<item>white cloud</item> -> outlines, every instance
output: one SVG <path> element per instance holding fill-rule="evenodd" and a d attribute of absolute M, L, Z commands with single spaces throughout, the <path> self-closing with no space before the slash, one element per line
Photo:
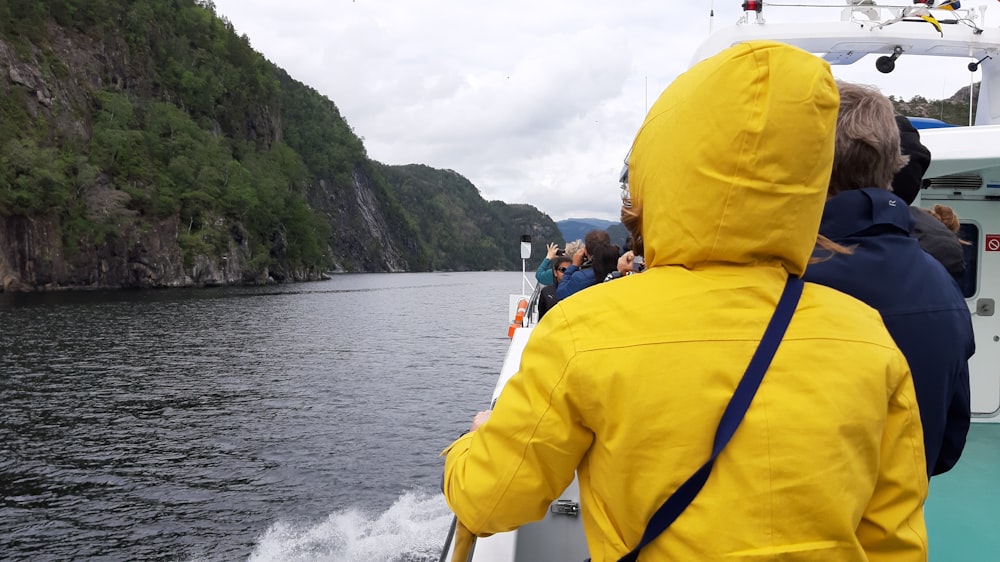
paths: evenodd
<path fill-rule="evenodd" d="M 450 0 L 215 0 L 216 12 L 230 20 L 238 32 L 247 34 L 253 47 L 292 76 L 331 99 L 364 142 L 371 158 L 389 164 L 419 163 L 457 171 L 475 184 L 486 198 L 533 205 L 557 220 L 574 217 L 617 219 L 620 200 L 616 181 L 621 163 L 648 106 L 668 83 L 688 66 L 697 44 L 709 34 L 709 7 L 715 6 L 714 28 L 734 23 L 741 14 L 739 1 L 696 0 L 684 3 L 643 0 L 620 4 L 601 0 L 566 0 L 485 2 Z M 903 82 L 910 91 L 897 91 L 880 84 L 886 94 L 940 98 L 967 84 L 967 74 L 958 82 L 918 68 Z M 897 72 L 907 71 L 904 58 L 899 60 Z M 846 74 L 845 79 L 865 81 Z"/>

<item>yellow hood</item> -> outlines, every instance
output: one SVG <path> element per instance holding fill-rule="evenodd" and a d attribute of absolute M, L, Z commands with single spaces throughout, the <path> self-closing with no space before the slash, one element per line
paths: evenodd
<path fill-rule="evenodd" d="M 706 262 L 746 264 L 780 263 L 790 274 L 801 275 L 812 252 L 825 201 L 834 152 L 834 133 L 840 99 L 828 63 L 805 51 L 777 42 L 757 41 L 737 45 L 682 74 L 664 92 L 651 109 L 635 139 L 629 161 L 630 192 L 635 209 L 641 209 L 646 263 L 650 266 L 679 265 L 693 269 Z"/>

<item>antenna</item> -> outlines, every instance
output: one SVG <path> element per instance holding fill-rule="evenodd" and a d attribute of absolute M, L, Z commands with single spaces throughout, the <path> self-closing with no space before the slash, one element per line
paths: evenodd
<path fill-rule="evenodd" d="M 526 271 L 526 263 L 531 254 L 531 243 L 532 237 L 528 234 L 521 235 L 520 256 L 522 260 L 522 295 L 525 291 Z"/>
<path fill-rule="evenodd" d="M 709 34 L 713 33 L 714 13 L 714 0 L 711 0 L 710 4 L 709 25 Z"/>
<path fill-rule="evenodd" d="M 973 126 L 973 101 L 974 97 L 973 93 L 974 85 L 974 74 L 970 73 L 970 93 L 969 100 L 970 98 L 969 117 L 969 126 Z M 971 62 L 970 65 L 971 68 Z"/>

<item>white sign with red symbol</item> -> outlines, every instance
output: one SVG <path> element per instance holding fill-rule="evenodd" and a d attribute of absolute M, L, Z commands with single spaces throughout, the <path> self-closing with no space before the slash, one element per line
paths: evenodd
<path fill-rule="evenodd" d="M 997 252 L 995 251 L 1000 251 L 1000 234 L 987 234 L 985 237 L 986 251 Z"/>

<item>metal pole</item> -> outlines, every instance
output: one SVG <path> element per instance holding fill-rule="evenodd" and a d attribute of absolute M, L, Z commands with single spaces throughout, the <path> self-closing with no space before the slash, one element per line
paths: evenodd
<path fill-rule="evenodd" d="M 453 516 L 450 528 L 443 548 L 438 562 L 446 562 L 448 553 L 456 530 L 457 521 L 458 521 L 456 516 Z"/>

